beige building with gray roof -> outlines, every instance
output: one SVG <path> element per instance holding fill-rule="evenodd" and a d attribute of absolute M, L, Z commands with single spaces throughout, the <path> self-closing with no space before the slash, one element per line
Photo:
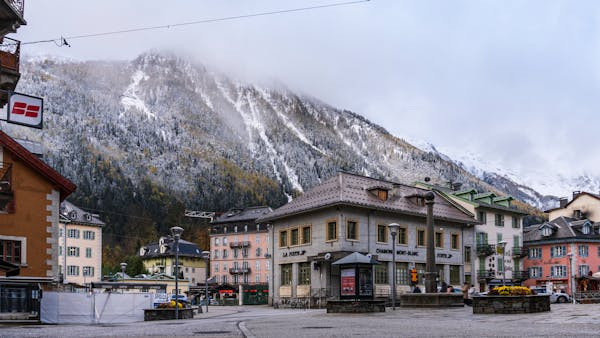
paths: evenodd
<path fill-rule="evenodd" d="M 410 269 L 414 267 L 419 273 L 418 284 L 423 284 L 426 254 L 426 207 L 422 195 L 429 190 L 347 173 L 341 172 L 257 221 L 270 224 L 273 268 L 270 286 L 271 301 L 278 307 L 293 303 L 322 307 L 329 299 L 338 299 L 340 295 L 340 267 L 330 264 L 354 252 L 370 255 L 383 264 L 375 265 L 373 276 L 357 276 L 361 278 L 373 278 L 375 297 L 387 298 L 391 293 L 391 280 L 393 275 L 391 238 L 388 228 L 389 223 L 399 223 L 401 227 L 397 238 L 396 251 L 397 292 L 410 292 Z M 436 261 L 441 280 L 458 287 L 464 282 L 464 245 L 473 242 L 473 224 L 477 223 L 473 215 L 441 194 L 436 193 L 434 206 Z"/>

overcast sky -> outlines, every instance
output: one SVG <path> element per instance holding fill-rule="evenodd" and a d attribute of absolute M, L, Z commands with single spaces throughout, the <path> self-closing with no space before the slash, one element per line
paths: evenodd
<path fill-rule="evenodd" d="M 308 93 L 336 106 L 352 110 L 383 126 L 397 136 L 428 141 L 453 153 L 463 149 L 480 154 L 484 159 L 497 160 L 514 169 L 534 166 L 571 174 L 583 171 L 600 176 L 599 115 L 600 33 L 600 1 L 506 1 L 410 1 L 375 0 L 356 5 L 136 33 L 70 41 L 71 48 L 45 44 L 23 46 L 24 53 L 62 55 L 80 59 L 131 59 L 149 49 L 174 50 L 247 79 L 277 79 L 294 89 Z M 334 0 L 243 1 L 205 0 L 190 1 L 118 0 L 90 1 L 39 0 L 26 2 L 26 25 L 15 36 L 24 41 L 173 23 L 338 2 Z"/>

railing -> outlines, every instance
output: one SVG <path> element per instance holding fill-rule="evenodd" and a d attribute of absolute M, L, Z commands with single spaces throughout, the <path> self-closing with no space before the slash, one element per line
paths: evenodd
<path fill-rule="evenodd" d="M 229 268 L 229 273 L 233 275 L 234 274 L 247 274 L 251 273 L 251 269 L 249 268 Z"/>
<path fill-rule="evenodd" d="M 250 241 L 241 241 L 239 242 L 230 242 L 230 248 L 245 247 L 249 247 L 250 245 Z"/>
<path fill-rule="evenodd" d="M 514 280 L 524 280 L 529 279 L 529 272 L 527 271 L 513 271 L 512 276 Z"/>
<path fill-rule="evenodd" d="M 479 270 L 477 274 L 478 278 L 478 280 L 484 280 L 493 279 L 495 276 L 495 271 L 491 270 Z"/>
<path fill-rule="evenodd" d="M 8 3 L 22 18 L 24 14 L 24 0 L 7 0 Z"/>
<path fill-rule="evenodd" d="M 522 257 L 527 256 L 528 251 L 526 248 L 522 247 L 513 247 L 512 250 L 512 256 L 515 257 Z"/>
<path fill-rule="evenodd" d="M 495 245 L 489 244 L 477 244 L 476 248 L 476 252 L 478 256 L 489 256 L 495 253 Z"/>
<path fill-rule="evenodd" d="M 0 41 L 0 67 L 12 70 L 19 73 L 20 45 L 20 41 L 6 37 Z"/>

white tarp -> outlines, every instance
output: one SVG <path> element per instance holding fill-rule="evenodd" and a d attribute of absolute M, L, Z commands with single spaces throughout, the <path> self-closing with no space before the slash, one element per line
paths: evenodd
<path fill-rule="evenodd" d="M 144 320 L 144 309 L 148 309 L 153 307 L 153 294 L 145 293 L 93 293 L 95 294 L 83 293 L 44 292 L 41 302 L 41 322 L 49 324 L 86 323 L 120 323 L 142 321 Z"/>

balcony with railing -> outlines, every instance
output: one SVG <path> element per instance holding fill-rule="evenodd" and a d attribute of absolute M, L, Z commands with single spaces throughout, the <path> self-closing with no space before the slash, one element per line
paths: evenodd
<path fill-rule="evenodd" d="M 516 246 L 512 248 L 512 257 L 519 258 L 527 256 L 527 249 L 523 247 L 516 247 Z"/>
<path fill-rule="evenodd" d="M 237 268 L 233 267 L 235 268 L 229 268 L 229 273 L 233 275 L 240 274 L 249 274 L 251 273 L 251 269 L 248 267 Z"/>
<path fill-rule="evenodd" d="M 236 242 L 229 242 L 230 248 L 237 248 L 250 247 L 250 241 L 240 241 Z"/>
<path fill-rule="evenodd" d="M 494 278 L 495 276 L 495 271 L 493 270 L 479 270 L 477 274 L 478 280 L 481 281 L 490 280 Z"/>
<path fill-rule="evenodd" d="M 523 281 L 529 279 L 529 271 L 520 271 L 516 270 L 512 272 L 512 279 L 518 281 Z"/>
<path fill-rule="evenodd" d="M 2 69 L 6 69 L 19 73 L 20 47 L 20 41 L 11 38 L 5 37 L 0 41 L 0 65 Z"/>
<path fill-rule="evenodd" d="M 495 253 L 495 245 L 491 244 L 484 243 L 482 244 L 477 244 L 476 248 L 476 252 L 478 256 L 489 256 Z"/>

